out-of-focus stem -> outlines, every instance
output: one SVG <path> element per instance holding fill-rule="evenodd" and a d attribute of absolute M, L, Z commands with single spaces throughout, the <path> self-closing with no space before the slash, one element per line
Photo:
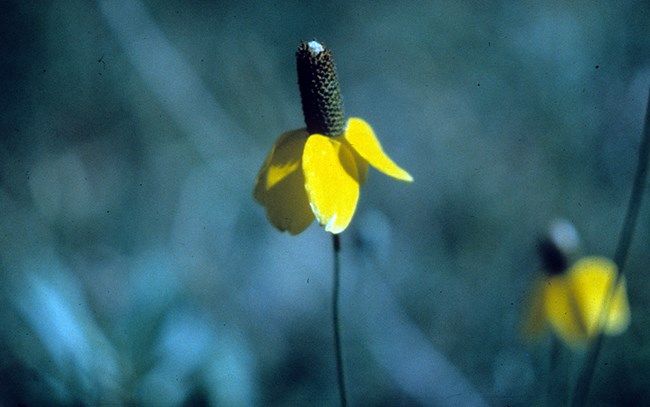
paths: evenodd
<path fill-rule="evenodd" d="M 638 163 L 631 194 L 618 243 L 614 257 L 614 261 L 618 269 L 617 277 L 611 287 L 601 310 L 599 323 L 603 324 L 608 315 L 610 303 L 622 278 L 626 261 L 643 195 L 643 190 L 647 182 L 648 164 L 650 152 L 650 91 L 647 106 L 639 153 Z M 572 405 L 577 407 L 586 405 L 598 358 L 603 345 L 604 337 L 601 332 L 597 337 L 587 357 L 581 373 L 578 379 Z"/>

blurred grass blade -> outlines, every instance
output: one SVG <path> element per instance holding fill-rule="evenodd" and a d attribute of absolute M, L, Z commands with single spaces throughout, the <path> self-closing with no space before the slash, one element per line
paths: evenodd
<path fill-rule="evenodd" d="M 607 298 L 601 311 L 600 320 L 604 325 L 606 317 L 609 313 L 609 305 L 620 282 L 624 272 L 624 267 L 633 235 L 643 195 L 643 191 L 647 182 L 648 163 L 650 152 L 650 90 L 642 134 L 637 168 L 632 189 L 617 248 L 614 257 L 614 261 L 619 271 L 615 283 L 611 285 Z M 574 406 L 581 406 L 586 405 L 598 358 L 603 345 L 604 336 L 599 333 L 587 357 L 582 371 L 578 379 L 572 404 Z"/>

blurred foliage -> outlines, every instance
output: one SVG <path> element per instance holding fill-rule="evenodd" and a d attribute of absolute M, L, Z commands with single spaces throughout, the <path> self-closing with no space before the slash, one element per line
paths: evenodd
<path fill-rule="evenodd" d="M 331 47 L 335 55 L 347 114 L 367 118 L 388 153 L 412 172 L 414 185 L 397 184 L 371 173 L 353 223 L 343 235 L 343 339 L 352 405 L 542 405 L 554 391 L 549 365 L 552 341 L 525 345 L 517 335 L 522 311 L 540 265 L 534 245 L 548 222 L 559 215 L 571 219 L 582 233 L 585 253 L 612 256 L 630 190 L 650 78 L 650 5 L 644 1 L 508 2 L 246 2 L 110 1 L 6 2 L 0 7 L 1 84 L 0 217 L 0 404 L 301 405 L 337 405 L 329 307 L 331 260 L 329 237 L 314 225 L 298 238 L 276 232 L 251 197 L 253 182 L 265 153 L 282 131 L 303 126 L 293 56 L 299 41 L 315 38 Z M 648 203 L 645 199 L 626 269 L 632 322 L 625 335 L 606 340 L 591 400 L 594 405 L 650 405 L 646 379 L 650 374 L 650 305 Z M 570 381 L 583 356 L 562 350 Z"/>

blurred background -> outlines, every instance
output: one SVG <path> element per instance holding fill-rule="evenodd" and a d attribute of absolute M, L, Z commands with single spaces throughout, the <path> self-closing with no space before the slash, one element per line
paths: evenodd
<path fill-rule="evenodd" d="M 568 383 L 557 390 L 549 366 L 552 342 L 525 343 L 518 333 L 521 319 L 540 264 L 535 245 L 550 221 L 560 216 L 572 220 L 581 234 L 584 254 L 613 255 L 630 193 L 650 82 L 650 4 L 644 1 L 508 2 L 251 2 L 130 1 L 6 2 L 1 6 L 0 111 L 0 405 L 338 405 L 330 306 L 332 257 L 330 236 L 315 224 L 296 237 L 275 230 L 252 198 L 253 181 L 266 155 L 281 132 L 303 126 L 293 55 L 300 40 L 318 39 L 334 51 L 347 115 L 361 117 L 372 124 L 387 153 L 415 177 L 414 184 L 401 183 L 371 171 L 352 224 L 342 235 L 342 314 L 344 355 L 351 404 L 372 406 L 453 405 L 542 405 L 570 390 L 584 355 L 560 348 Z M 623 335 L 605 341 L 589 402 L 594 405 L 649 405 L 650 361 L 649 204 L 646 195 L 626 267 L 632 324 Z"/>

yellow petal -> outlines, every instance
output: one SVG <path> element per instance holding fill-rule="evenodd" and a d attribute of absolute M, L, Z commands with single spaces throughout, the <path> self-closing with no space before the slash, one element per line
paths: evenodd
<path fill-rule="evenodd" d="M 366 183 L 367 178 L 368 168 L 368 162 L 362 157 L 352 148 L 350 148 L 351 153 L 353 154 L 358 171 L 358 177 L 359 185 L 361 186 Z M 334 139 L 338 140 L 344 143 L 346 143 L 343 136 L 340 136 Z"/>
<path fill-rule="evenodd" d="M 570 280 L 573 292 L 575 296 L 581 318 L 591 337 L 600 331 L 613 335 L 622 333 L 630 324 L 630 314 L 625 285 L 625 281 L 621 280 L 610 302 L 604 325 L 600 326 L 601 313 L 610 290 L 617 276 L 617 269 L 615 264 L 605 257 L 586 257 L 578 261 L 570 269 L 567 275 Z"/>
<path fill-rule="evenodd" d="M 326 231 L 336 234 L 346 229 L 354 214 L 359 194 L 358 171 L 354 156 L 347 145 L 326 136 L 315 134 L 309 137 L 305 145 L 302 162 L 305 179 L 305 187 L 313 213 L 320 224 L 325 227 Z"/>
<path fill-rule="evenodd" d="M 254 198 L 266 207 L 267 217 L 274 226 L 282 231 L 288 231 L 292 234 L 297 234 L 305 230 L 314 219 L 305 189 L 305 182 L 302 167 L 302 156 L 309 133 L 302 129 L 284 133 L 277 141 L 262 167 L 257 177 L 254 192 Z"/>
<path fill-rule="evenodd" d="M 344 134 L 344 138 L 350 145 L 361 157 L 378 170 L 392 177 L 412 183 L 413 179 L 409 173 L 396 164 L 385 154 L 370 125 L 363 120 L 358 118 L 349 118 L 346 130 Z"/>
<path fill-rule="evenodd" d="M 609 311 L 605 325 L 603 328 L 603 332 L 609 335 L 618 335 L 624 332 L 629 327 L 631 319 L 631 315 L 627 295 L 625 278 L 623 276 L 614 294 L 611 302 L 609 306 Z"/>
<path fill-rule="evenodd" d="M 586 344 L 590 337 L 583 320 L 580 316 L 580 311 L 576 301 L 571 292 L 571 288 L 565 275 L 559 275 L 546 278 L 544 293 L 544 301 L 546 317 L 554 332 L 566 343 L 572 346 L 578 346 Z"/>

